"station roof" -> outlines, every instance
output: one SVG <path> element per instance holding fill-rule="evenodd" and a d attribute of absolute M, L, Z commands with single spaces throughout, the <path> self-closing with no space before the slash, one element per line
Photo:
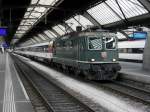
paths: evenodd
<path fill-rule="evenodd" d="M 26 12 L 26 7 L 28 7 L 30 3 L 30 0 L 0 0 L 0 27 L 7 27 L 8 29 L 8 37 L 4 38 L 7 39 L 5 40 L 9 42 L 13 39 L 12 38 L 16 31 L 19 25 L 19 24 L 23 17 L 25 12 Z"/>
<path fill-rule="evenodd" d="M 18 7 L 15 13 L 14 20 L 19 19 L 17 18 L 22 18 L 21 20 L 16 22 L 15 25 L 12 25 L 13 27 L 16 26 L 13 30 L 12 35 L 10 36 L 14 37 L 10 39 L 12 44 L 18 44 L 23 43 L 24 45 L 38 43 L 52 40 L 58 37 L 59 36 L 72 32 L 76 30 L 76 26 L 82 26 L 82 29 L 85 30 L 90 27 L 92 27 L 96 26 L 103 29 L 107 29 L 117 31 L 117 34 L 120 39 L 126 38 L 127 35 L 124 32 L 124 30 L 130 28 L 128 27 L 143 26 L 149 27 L 150 23 L 150 0 L 81 0 L 72 0 L 30 0 L 32 1 L 25 0 L 21 0 L 21 3 L 16 5 L 15 2 L 16 7 Z M 10 14 L 8 9 L 6 14 Z M 9 16 L 8 16 L 4 18 L 9 18 Z M 13 4 L 13 3 L 8 4 L 10 5 Z M 19 11 L 21 12 L 23 13 L 19 13 Z M 7 1 L 8 3 L 8 0 L 4 0 Z M 4 4 L 3 1 L 2 4 Z M 14 8 L 11 9 L 14 10 Z"/>

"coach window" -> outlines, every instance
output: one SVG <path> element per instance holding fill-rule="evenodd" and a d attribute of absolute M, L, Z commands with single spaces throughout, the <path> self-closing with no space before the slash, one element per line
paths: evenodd
<path fill-rule="evenodd" d="M 131 48 L 128 48 L 128 53 L 133 53 Z"/>
<path fill-rule="evenodd" d="M 144 49 L 142 48 L 133 48 L 132 52 L 135 53 L 143 53 Z"/>

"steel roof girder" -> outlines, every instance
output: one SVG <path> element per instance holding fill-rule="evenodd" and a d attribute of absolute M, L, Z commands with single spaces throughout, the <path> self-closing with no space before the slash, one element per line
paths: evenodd
<path fill-rule="evenodd" d="M 125 36 L 126 38 L 127 40 L 129 36 L 123 31 L 121 30 L 117 31 L 119 32 Z"/>
<path fill-rule="evenodd" d="M 147 0 L 138 0 L 145 8 L 146 9 L 147 9 L 149 13 L 150 11 L 150 2 Z"/>
<path fill-rule="evenodd" d="M 58 36 L 56 38 L 60 36 L 61 35 L 57 33 L 54 29 L 50 29 L 50 31 L 51 31 L 56 35 Z"/>
<path fill-rule="evenodd" d="M 101 24 L 95 19 L 86 11 L 85 11 L 82 16 L 83 16 L 89 20 L 90 22 L 94 24 L 94 26 L 100 26 L 101 28 Z"/>
<path fill-rule="evenodd" d="M 118 17 L 122 20 L 124 19 L 115 11 L 115 10 L 110 7 L 110 5 L 105 2 L 104 2 L 111 11 Z"/>
<path fill-rule="evenodd" d="M 68 31 L 73 32 L 73 30 L 67 23 L 63 22 L 64 23 L 60 24 L 66 28 L 69 28 L 66 30 L 70 30 Z"/>
<path fill-rule="evenodd" d="M 43 35 L 46 39 L 46 40 L 50 39 L 44 32 L 40 34 Z"/>
<path fill-rule="evenodd" d="M 50 38 L 44 31 L 43 34 L 44 35 L 47 37 L 47 40 L 50 40 L 48 39 L 52 40 L 52 38 Z"/>

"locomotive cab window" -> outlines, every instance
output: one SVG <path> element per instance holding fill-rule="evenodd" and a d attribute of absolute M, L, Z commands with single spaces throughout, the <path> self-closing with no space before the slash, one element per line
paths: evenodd
<path fill-rule="evenodd" d="M 116 49 L 116 38 L 114 37 L 105 37 L 105 48 L 111 50 L 112 49 Z"/>
<path fill-rule="evenodd" d="M 102 39 L 98 37 L 89 37 L 88 40 L 88 46 L 89 50 L 101 50 L 102 48 Z"/>

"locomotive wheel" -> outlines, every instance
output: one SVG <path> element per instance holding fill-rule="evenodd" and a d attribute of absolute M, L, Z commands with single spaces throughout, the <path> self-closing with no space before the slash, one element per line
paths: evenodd
<path fill-rule="evenodd" d="M 75 78 L 76 77 L 78 77 L 81 72 L 79 69 L 74 69 Z"/>
<path fill-rule="evenodd" d="M 89 71 L 83 71 L 85 81 L 86 80 L 93 80 L 92 73 Z"/>
<path fill-rule="evenodd" d="M 117 80 L 118 76 L 118 73 L 115 72 L 111 79 L 112 80 Z"/>
<path fill-rule="evenodd" d="M 68 67 L 69 74 L 72 75 L 73 75 L 74 72 L 72 68 L 70 67 Z"/>
<path fill-rule="evenodd" d="M 69 69 L 70 68 L 66 66 L 64 70 L 64 72 L 70 75 Z"/>

